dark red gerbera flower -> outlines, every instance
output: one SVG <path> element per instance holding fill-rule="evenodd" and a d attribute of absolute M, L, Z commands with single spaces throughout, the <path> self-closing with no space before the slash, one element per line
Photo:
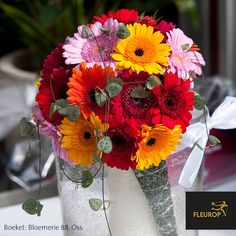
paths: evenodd
<path fill-rule="evenodd" d="M 44 118 L 45 119 L 51 123 L 58 126 L 63 118 L 64 117 L 57 113 L 59 112 L 53 113 L 55 114 L 50 117 L 50 109 L 51 105 L 55 100 L 62 99 L 66 99 L 67 96 L 66 93 L 68 89 L 67 84 L 69 76 L 68 72 L 63 68 L 58 68 L 60 69 L 53 69 L 53 71 L 50 79 L 43 79 L 40 81 L 40 85 L 38 94 L 36 96 L 36 100 Z"/>
<path fill-rule="evenodd" d="M 152 26 L 156 31 L 158 28 L 157 20 L 156 20 L 151 16 L 144 16 L 140 22 L 142 24 L 146 24 L 148 26 Z"/>
<path fill-rule="evenodd" d="M 126 9 L 122 9 L 120 10 L 116 11 L 118 12 L 109 11 L 108 16 L 104 14 L 103 13 L 101 17 L 94 16 L 94 20 L 97 21 L 101 22 L 103 24 L 110 18 L 117 19 L 117 21 L 122 23 L 127 24 L 131 23 L 138 22 L 138 11 Z"/>
<path fill-rule="evenodd" d="M 66 94 L 67 89 L 68 91 L 67 83 L 71 73 L 69 67 L 65 65 L 65 60 L 62 55 L 63 51 L 62 44 L 58 44 L 58 45 L 45 60 L 43 65 L 43 69 L 41 75 L 42 79 L 40 82 L 39 92 L 36 96 L 36 101 L 41 111 L 42 115 L 46 120 L 55 125 L 59 125 L 63 117 L 56 112 L 51 118 L 50 116 L 50 109 L 51 105 L 55 100 L 60 99 L 65 99 L 67 95 Z"/>
<path fill-rule="evenodd" d="M 151 108 L 153 108 L 157 106 L 157 102 L 155 97 L 148 90 L 147 92 L 149 93 L 148 97 L 144 98 L 134 98 L 130 95 L 135 88 L 135 87 L 140 86 L 145 87 L 146 81 L 149 75 L 145 72 L 141 72 L 138 74 L 134 73 L 134 72 L 130 74 L 127 69 L 123 71 L 123 72 L 119 74 L 119 76 L 123 81 L 122 92 L 121 90 L 120 94 L 111 101 L 112 108 L 112 112 L 115 113 L 119 113 L 126 118 L 132 119 L 130 118 L 132 118 L 137 120 L 140 125 L 145 124 L 150 125 L 151 123 L 151 117 L 147 115 Z"/>
<path fill-rule="evenodd" d="M 190 120 L 192 116 L 190 111 L 193 110 L 194 100 L 193 102 L 194 93 L 190 91 L 190 80 L 183 80 L 176 75 L 171 72 L 166 74 L 163 85 L 157 87 L 152 90 L 153 95 L 157 98 L 158 102 L 158 107 L 151 109 L 151 113 L 152 119 L 153 124 L 157 124 L 161 123 L 171 129 L 173 129 L 175 125 L 181 125 L 182 131 L 185 132 Z"/>
<path fill-rule="evenodd" d="M 63 50 L 62 46 L 64 45 L 61 43 L 59 43 L 57 47 L 51 52 L 44 61 L 43 65 L 43 69 L 41 75 L 43 79 L 48 79 L 50 78 L 53 71 L 53 69 L 62 67 L 66 69 L 67 67 L 65 63 L 65 58 L 63 58 L 62 54 L 64 50 Z"/>
<path fill-rule="evenodd" d="M 138 149 L 138 135 L 137 122 L 133 119 L 124 119 L 121 114 L 117 113 L 115 115 L 111 115 L 109 121 L 109 128 L 107 134 L 111 139 L 113 148 L 112 147 L 112 152 L 108 154 L 104 154 L 104 161 L 108 166 L 113 167 L 124 170 L 128 170 L 129 168 L 136 169 L 136 161 L 132 159 Z"/>
<path fill-rule="evenodd" d="M 173 29 L 175 26 L 172 22 L 169 23 L 163 20 L 161 20 L 156 29 L 160 31 L 163 35 L 165 35 L 166 38 L 166 33 Z"/>

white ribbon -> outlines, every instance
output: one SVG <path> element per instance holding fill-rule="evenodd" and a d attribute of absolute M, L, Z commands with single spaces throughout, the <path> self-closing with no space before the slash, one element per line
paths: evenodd
<path fill-rule="evenodd" d="M 217 129 L 224 129 L 224 130 L 236 128 L 236 97 L 229 97 L 228 95 L 220 105 L 214 112 L 211 117 L 207 117 L 206 124 L 202 123 L 196 123 L 188 127 L 186 132 L 183 137 L 182 142 L 185 147 L 192 147 L 196 142 L 199 146 L 195 145 L 185 164 L 179 179 L 179 184 L 187 188 L 191 187 L 197 175 L 203 159 L 204 153 L 204 149 L 207 143 L 209 133 L 212 128 Z M 200 145 L 203 149 L 199 148 Z"/>

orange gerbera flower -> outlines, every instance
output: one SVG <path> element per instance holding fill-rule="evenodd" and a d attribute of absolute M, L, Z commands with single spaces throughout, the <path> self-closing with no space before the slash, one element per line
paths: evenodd
<path fill-rule="evenodd" d="M 140 143 L 140 146 L 133 159 L 136 159 L 137 164 L 136 168 L 139 169 L 149 168 L 152 165 L 158 166 L 162 160 L 166 160 L 166 159 L 176 148 L 177 144 L 180 144 L 179 140 L 181 137 L 181 128 L 179 125 L 175 126 L 173 130 L 170 129 L 162 125 L 158 124 L 157 126 L 151 127 L 143 124 L 141 132 L 142 139 Z"/>
<path fill-rule="evenodd" d="M 115 76 L 115 73 L 111 67 L 105 67 L 105 69 L 100 66 L 96 64 L 91 68 L 86 68 L 86 65 L 82 62 L 79 69 L 73 69 L 72 77 L 69 80 L 68 85 L 69 89 L 67 93 L 69 103 L 74 104 L 79 104 L 81 109 L 83 112 L 86 118 L 88 118 L 91 110 L 103 120 L 105 112 L 105 107 L 100 107 L 96 104 L 95 97 L 95 91 L 99 89 L 103 89 L 107 83 L 107 78 Z"/>

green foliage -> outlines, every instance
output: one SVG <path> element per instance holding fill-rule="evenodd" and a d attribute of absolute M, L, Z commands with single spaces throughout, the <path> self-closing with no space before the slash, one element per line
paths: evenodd
<path fill-rule="evenodd" d="M 90 171 L 86 170 L 82 172 L 82 181 L 81 186 L 84 188 L 86 188 L 90 186 L 93 182 L 93 177 Z"/>
<path fill-rule="evenodd" d="M 97 211 L 99 210 L 102 205 L 102 200 L 95 198 L 91 198 L 93 199 L 89 199 L 89 204 L 92 210 Z"/>
<path fill-rule="evenodd" d="M 109 136 L 106 136 L 104 137 L 98 141 L 97 146 L 98 149 L 107 154 L 111 152 L 112 150 L 112 142 Z"/>
<path fill-rule="evenodd" d="M 149 90 L 151 90 L 155 88 L 156 86 L 160 86 L 161 85 L 161 81 L 157 76 L 153 75 L 149 76 L 149 77 L 147 81 L 147 85 L 146 85 Z"/>
<path fill-rule="evenodd" d="M 24 117 L 20 120 L 19 127 L 19 132 L 20 136 L 25 137 L 27 137 L 28 135 L 28 137 L 32 135 L 36 128 L 34 124 L 30 122 Z"/>
<path fill-rule="evenodd" d="M 131 97 L 134 98 L 143 99 L 141 98 L 146 98 L 150 95 L 148 93 L 143 86 L 137 86 L 132 90 L 131 95 Z"/>
<path fill-rule="evenodd" d="M 130 36 L 130 32 L 128 28 L 124 25 L 121 25 L 118 30 L 117 35 L 120 39 L 124 39 Z"/>
<path fill-rule="evenodd" d="M 32 199 L 28 199 L 30 200 L 25 201 L 22 206 L 23 210 L 25 210 L 28 214 L 33 215 L 37 214 L 38 217 L 39 215 L 40 217 L 43 206 L 40 202 L 39 200 Z"/>
<path fill-rule="evenodd" d="M 122 86 L 120 84 L 113 82 L 111 82 L 107 84 L 105 88 L 105 89 L 108 93 L 110 98 L 115 97 L 122 91 Z"/>
<path fill-rule="evenodd" d="M 210 134 L 208 138 L 211 145 L 212 146 L 214 146 L 220 143 L 221 143 L 219 139 L 215 136 L 211 135 Z"/>
<path fill-rule="evenodd" d="M 92 31 L 91 30 L 88 26 L 84 25 L 82 29 L 81 36 L 83 39 L 86 39 L 90 37 L 91 35 L 92 37 Z"/>
<path fill-rule="evenodd" d="M 107 101 L 107 95 L 103 92 L 105 91 L 99 90 L 101 91 L 96 91 L 95 94 L 95 99 L 96 103 L 99 107 L 103 107 Z"/>
<path fill-rule="evenodd" d="M 69 104 L 67 100 L 65 99 L 60 99 L 51 104 L 50 111 L 50 116 L 52 116 L 57 110 L 58 112 L 58 113 L 69 118 L 68 119 L 72 120 L 70 121 L 75 121 L 80 115 L 80 107 L 78 106 Z"/>
<path fill-rule="evenodd" d="M 194 101 L 194 107 L 198 110 L 202 110 L 204 108 L 205 102 L 204 97 L 200 95 L 197 93 L 195 93 L 195 95 L 193 99 Z"/>

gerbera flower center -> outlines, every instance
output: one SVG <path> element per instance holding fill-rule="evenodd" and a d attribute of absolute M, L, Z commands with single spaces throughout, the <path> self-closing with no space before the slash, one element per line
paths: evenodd
<path fill-rule="evenodd" d="M 83 60 L 84 60 L 89 63 L 90 62 L 96 62 L 109 61 L 111 58 L 110 54 L 112 53 L 114 45 L 113 46 L 114 42 L 105 35 L 101 35 L 96 37 L 96 41 L 95 39 L 88 40 L 83 44 L 81 53 Z"/>
<path fill-rule="evenodd" d="M 131 97 L 131 93 L 136 85 L 130 84 L 128 84 L 123 87 L 123 88 L 121 96 L 121 100 L 122 106 L 124 110 L 124 115 L 127 117 L 132 117 L 136 119 L 145 119 L 147 116 L 147 112 L 153 107 L 157 105 L 156 101 L 152 95 L 151 94 L 146 98 L 140 99 L 142 98 L 133 98 Z"/>
<path fill-rule="evenodd" d="M 86 131 L 84 133 L 84 138 L 88 140 L 90 139 L 92 135 L 91 134 L 90 132 Z"/>
<path fill-rule="evenodd" d="M 140 57 L 143 56 L 144 52 L 144 50 L 140 48 L 139 48 L 135 50 L 135 55 Z"/>
<path fill-rule="evenodd" d="M 156 143 L 156 139 L 154 138 L 150 138 L 146 144 L 149 146 L 151 146 L 155 144 Z"/>
<path fill-rule="evenodd" d="M 92 101 L 95 102 L 96 102 L 95 97 L 95 90 L 93 90 L 89 92 L 89 96 Z"/>

